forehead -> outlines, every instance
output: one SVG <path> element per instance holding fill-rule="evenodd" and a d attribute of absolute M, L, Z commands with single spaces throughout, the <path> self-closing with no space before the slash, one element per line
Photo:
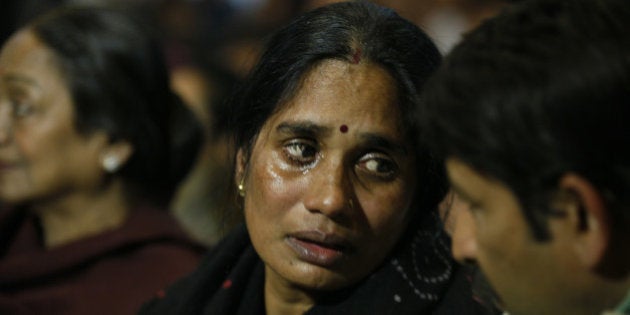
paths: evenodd
<path fill-rule="evenodd" d="M 45 77 L 52 75 L 59 76 L 58 64 L 53 51 L 43 44 L 30 29 L 26 29 L 14 34 L 4 45 L 0 54 L 0 75 L 13 74 L 17 72 L 21 74 L 38 78 Z"/>
<path fill-rule="evenodd" d="M 494 183 L 466 163 L 457 158 L 451 157 L 446 159 L 445 164 L 449 179 L 451 182 L 453 190 L 467 199 L 473 199 L 471 195 L 479 195 L 480 192 L 485 190 L 489 186 L 493 185 Z"/>
<path fill-rule="evenodd" d="M 379 125 L 386 125 L 390 128 L 400 128 L 401 119 L 397 88 L 394 80 L 390 74 L 380 66 L 367 62 L 353 64 L 339 60 L 324 60 L 304 75 L 293 97 L 282 105 L 274 120 L 283 119 L 290 117 L 308 117 L 309 120 L 340 124 L 347 124 L 351 131 L 354 123 L 354 128 L 359 127 L 355 124 L 368 123 Z"/>
<path fill-rule="evenodd" d="M 514 192 L 505 184 L 499 180 L 489 176 L 466 163 L 456 158 L 447 158 L 445 163 L 449 179 L 451 183 L 452 189 L 465 199 L 469 201 L 483 202 L 487 208 L 520 208 L 520 203 Z"/>

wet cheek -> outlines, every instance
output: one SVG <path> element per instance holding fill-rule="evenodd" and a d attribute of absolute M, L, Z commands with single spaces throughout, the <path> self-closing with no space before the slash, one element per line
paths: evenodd
<path fill-rule="evenodd" d="M 300 186 L 293 177 L 289 176 L 275 165 L 268 165 L 259 171 L 255 173 L 252 179 L 254 182 L 252 186 L 256 194 L 256 200 L 252 202 L 254 207 L 263 207 L 272 212 L 284 213 L 294 206 L 299 199 Z"/>

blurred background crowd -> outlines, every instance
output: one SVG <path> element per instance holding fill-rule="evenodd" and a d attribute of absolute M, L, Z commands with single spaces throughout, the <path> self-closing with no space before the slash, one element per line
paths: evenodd
<path fill-rule="evenodd" d="M 331 0 L 68 0 L 1 0 L 0 5 L 0 42 L 4 42 L 16 29 L 40 13 L 65 3 L 96 4 L 112 4 L 123 7 L 138 15 L 149 23 L 161 40 L 171 74 L 172 86 L 204 123 L 206 135 L 205 143 L 195 166 L 172 202 L 172 210 L 180 222 L 193 237 L 207 245 L 212 245 L 239 219 L 236 211 L 230 211 L 230 202 L 225 200 L 226 190 L 233 183 L 228 183 L 230 168 L 227 154 L 226 137 L 230 130 L 225 118 L 230 90 L 244 77 L 255 62 L 267 36 L 297 14 L 336 1 Z M 509 1 L 501 0 L 374 0 L 374 2 L 394 9 L 402 16 L 417 24 L 431 36 L 444 54 L 461 38 L 463 33 L 477 25 L 484 19 L 497 13 Z"/>

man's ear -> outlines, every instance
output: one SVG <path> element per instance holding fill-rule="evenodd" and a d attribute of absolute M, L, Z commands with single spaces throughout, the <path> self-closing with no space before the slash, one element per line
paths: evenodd
<path fill-rule="evenodd" d="M 567 173 L 560 178 L 559 185 L 560 190 L 567 193 L 572 196 L 569 200 L 561 203 L 562 210 L 565 212 L 573 230 L 573 236 L 572 240 L 576 255 L 583 265 L 590 269 L 597 269 L 604 261 L 609 245 L 611 234 L 611 225 L 609 213 L 603 198 L 601 194 L 592 183 L 580 175 L 573 173 Z"/>

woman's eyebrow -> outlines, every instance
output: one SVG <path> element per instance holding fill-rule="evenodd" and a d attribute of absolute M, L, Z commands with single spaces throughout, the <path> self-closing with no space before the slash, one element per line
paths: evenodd
<path fill-rule="evenodd" d="M 41 87 L 38 82 L 31 78 L 30 77 L 18 74 L 6 74 L 3 79 L 3 81 L 8 82 L 12 82 L 25 84 L 36 87 L 36 88 L 41 89 Z"/>
<path fill-rule="evenodd" d="M 308 136 L 322 136 L 331 133 L 331 128 L 315 124 L 311 122 L 305 121 L 298 121 L 296 122 L 284 122 L 280 124 L 276 127 L 276 130 L 281 133 L 288 134 L 296 134 Z"/>
<path fill-rule="evenodd" d="M 382 148 L 389 151 L 403 155 L 408 154 L 408 150 L 406 146 L 401 143 L 390 138 L 386 136 L 374 133 L 361 133 L 359 136 L 366 146 Z"/>

